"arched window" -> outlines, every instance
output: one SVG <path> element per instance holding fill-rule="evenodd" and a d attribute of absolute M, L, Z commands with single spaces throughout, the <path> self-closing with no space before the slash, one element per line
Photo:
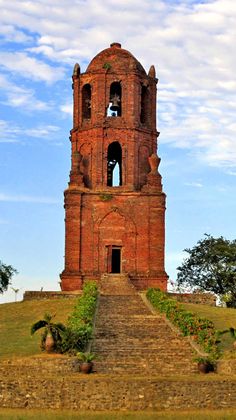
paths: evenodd
<path fill-rule="evenodd" d="M 142 84 L 141 91 L 141 107 L 140 120 L 142 124 L 147 124 L 148 122 L 148 108 L 149 92 L 147 87 L 143 85 Z"/>
<path fill-rule="evenodd" d="M 82 118 L 85 119 L 91 119 L 91 88 L 90 84 L 85 84 L 82 89 Z"/>
<path fill-rule="evenodd" d="M 120 142 L 115 141 L 108 146 L 107 165 L 107 186 L 111 186 L 113 187 L 122 185 L 122 149 L 119 143 Z"/>
<path fill-rule="evenodd" d="M 114 117 L 121 116 L 122 114 L 122 92 L 121 83 L 119 82 L 113 82 L 110 87 L 110 93 L 109 106 L 107 112 L 107 116 Z"/>

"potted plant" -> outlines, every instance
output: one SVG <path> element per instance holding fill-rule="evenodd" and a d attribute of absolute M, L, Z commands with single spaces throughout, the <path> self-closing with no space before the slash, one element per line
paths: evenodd
<path fill-rule="evenodd" d="M 41 340 L 41 348 L 47 350 L 45 351 L 49 353 L 55 350 L 57 343 L 62 340 L 62 335 L 66 328 L 62 323 L 53 323 L 52 321 L 55 316 L 45 312 L 44 319 L 38 321 L 31 326 L 31 335 L 32 335 L 37 331 L 42 328 L 44 328 L 44 332 L 43 332 Z"/>
<path fill-rule="evenodd" d="M 208 357 L 199 357 L 194 360 L 197 362 L 198 366 L 198 371 L 201 373 L 206 373 L 213 372 L 215 368 L 215 365 L 213 360 L 212 360 Z"/>
<path fill-rule="evenodd" d="M 87 374 L 92 372 L 93 366 L 93 361 L 95 358 L 96 357 L 94 353 L 84 352 L 78 352 L 77 355 L 77 359 L 78 357 L 80 371 Z"/>

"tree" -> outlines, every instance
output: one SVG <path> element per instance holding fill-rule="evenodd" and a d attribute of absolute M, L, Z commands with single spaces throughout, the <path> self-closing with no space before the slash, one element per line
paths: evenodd
<path fill-rule="evenodd" d="M 224 237 L 215 238 L 205 233 L 205 238 L 198 241 L 196 246 L 191 249 L 184 249 L 190 256 L 184 260 L 182 266 L 178 266 L 177 283 L 179 289 L 189 287 L 193 290 L 198 289 L 204 291 L 212 292 L 222 297 L 227 293 L 230 297 L 230 298 L 226 305 L 236 307 L 236 240 L 230 241 L 223 238 Z"/>
<path fill-rule="evenodd" d="M 32 335 L 37 331 L 42 328 L 44 328 L 44 331 L 41 337 L 41 347 L 42 349 L 46 349 L 46 351 L 51 352 L 52 350 L 56 350 L 58 344 L 61 342 L 64 331 L 65 333 L 66 327 L 61 323 L 55 323 L 52 321 L 55 316 L 48 313 L 45 313 L 44 318 L 34 323 L 31 327 L 31 335 Z"/>
<path fill-rule="evenodd" d="M 3 264 L 0 260 L 0 291 L 1 295 L 4 291 L 6 291 L 10 283 L 11 279 L 13 276 L 13 275 L 17 273 L 17 270 L 15 269 L 10 265 L 7 265 Z"/>

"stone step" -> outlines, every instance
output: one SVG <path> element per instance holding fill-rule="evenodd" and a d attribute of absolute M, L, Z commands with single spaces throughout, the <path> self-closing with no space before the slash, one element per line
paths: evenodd
<path fill-rule="evenodd" d="M 108 295 L 115 296 L 113 295 L 122 296 L 127 296 L 131 295 L 131 296 L 136 294 L 136 291 L 134 287 L 130 281 L 128 275 L 124 274 L 103 274 L 101 277 L 99 284 L 99 288 L 101 295 Z"/>
<path fill-rule="evenodd" d="M 123 375 L 125 371 L 125 373 L 131 375 L 163 375 L 170 376 L 175 375 L 178 371 L 178 375 L 195 374 L 197 373 L 197 367 L 193 365 L 186 366 L 186 363 L 177 360 L 175 364 L 162 363 L 164 361 L 157 361 L 153 362 L 150 360 L 135 360 L 123 363 L 120 361 L 113 361 L 106 360 L 100 363 L 95 361 L 94 366 L 94 372 L 109 374 L 119 373 Z"/>
<path fill-rule="evenodd" d="M 101 296 L 98 311 L 95 327 L 94 338 L 92 345 L 92 349 L 98 356 L 98 360 L 95 365 L 97 372 L 101 373 L 140 374 L 140 370 L 145 371 L 148 375 L 152 370 L 156 373 L 171 375 L 190 373 L 196 372 L 196 366 L 193 360 L 195 353 L 187 340 L 178 333 L 171 329 L 162 315 L 157 314 L 153 314 L 143 301 L 140 295 L 137 293 L 131 296 L 119 296 L 107 295 Z"/>
<path fill-rule="evenodd" d="M 141 342 L 133 341 L 128 341 L 130 342 L 124 344 L 122 341 L 116 340 L 114 339 L 112 344 L 107 341 L 103 341 L 98 343 L 98 339 L 96 344 L 94 344 L 93 347 L 95 349 L 107 352 L 114 351 L 124 351 L 126 348 L 128 352 L 132 350 L 135 353 L 141 350 L 146 351 L 151 351 L 151 349 L 154 349 L 160 351 L 166 350 L 166 353 L 175 352 L 176 354 L 179 350 L 183 351 L 184 349 L 186 353 L 190 353 L 193 349 L 187 350 L 186 346 L 181 344 L 182 345 L 177 346 L 173 345 L 168 345 L 168 350 L 165 342 L 160 343 L 156 342 L 151 342 L 147 344 L 147 346 Z"/>

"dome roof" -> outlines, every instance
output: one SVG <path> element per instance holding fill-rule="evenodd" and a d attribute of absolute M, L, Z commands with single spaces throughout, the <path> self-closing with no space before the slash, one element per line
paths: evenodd
<path fill-rule="evenodd" d="M 92 60 L 88 66 L 86 72 L 100 72 L 102 68 L 112 71 L 110 72 L 123 73 L 129 71 L 133 71 L 143 73 L 141 74 L 147 75 L 142 65 L 138 61 L 130 52 L 126 50 L 121 48 L 121 44 L 117 43 L 112 43 L 109 48 L 106 49 L 97 54 Z"/>

